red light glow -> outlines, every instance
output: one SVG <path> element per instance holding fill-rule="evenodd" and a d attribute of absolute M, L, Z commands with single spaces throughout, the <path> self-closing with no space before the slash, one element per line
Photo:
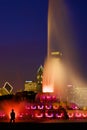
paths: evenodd
<path fill-rule="evenodd" d="M 5 101 L 1 104 L 0 104 L 2 107 L 4 111 L 8 118 L 9 120 L 10 118 L 10 113 L 12 110 L 13 108 L 14 110 L 16 119 L 18 115 L 18 113 L 22 110 L 23 110 L 25 102 L 24 104 L 24 102 L 20 103 L 18 103 L 11 101 Z"/>

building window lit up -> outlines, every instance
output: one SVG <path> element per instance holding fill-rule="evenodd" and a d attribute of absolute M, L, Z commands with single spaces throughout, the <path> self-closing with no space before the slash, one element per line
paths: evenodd
<path fill-rule="evenodd" d="M 43 73 L 43 69 L 42 64 L 37 71 L 37 92 L 42 92 L 42 85 Z"/>
<path fill-rule="evenodd" d="M 36 92 L 37 91 L 36 88 L 36 82 L 30 81 L 25 81 L 24 87 L 24 91 L 32 91 Z"/>

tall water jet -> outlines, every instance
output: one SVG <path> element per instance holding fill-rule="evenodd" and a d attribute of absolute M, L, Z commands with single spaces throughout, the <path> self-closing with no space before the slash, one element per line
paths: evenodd
<path fill-rule="evenodd" d="M 74 63 L 76 63 L 77 59 L 77 52 L 75 42 L 76 44 L 75 40 L 74 31 L 73 33 L 72 24 L 70 18 L 70 13 L 69 15 L 68 7 L 67 7 L 65 2 L 63 1 L 65 0 L 49 0 L 48 13 L 48 40 L 47 45 L 48 43 L 48 53 L 47 57 L 51 56 L 51 52 L 55 51 L 59 51 L 63 53 L 63 58 L 64 62 L 68 64 L 70 66 L 74 66 L 74 70 L 75 68 Z"/>
<path fill-rule="evenodd" d="M 43 92 L 53 92 L 61 98 L 64 98 L 67 94 L 66 90 L 65 92 L 68 83 L 72 83 L 75 85 L 82 83 L 81 77 L 79 72 L 78 69 L 79 68 L 78 63 L 78 56 L 76 44 L 76 39 L 74 35 L 74 30 L 72 27 L 72 23 L 70 19 L 71 19 L 68 8 L 64 0 L 49 0 L 48 13 L 48 39 L 47 44 L 48 50 L 47 54 L 47 58 L 45 61 L 44 65 L 43 80 Z M 56 52 L 58 51 L 62 52 L 63 56 L 62 55 L 62 60 L 57 58 L 55 58 L 51 55 L 53 51 L 54 52 Z"/>
<path fill-rule="evenodd" d="M 76 43 L 78 42 L 76 37 L 75 34 L 75 28 L 73 24 L 72 13 L 66 0 L 49 0 L 48 13 L 48 39 L 47 44 L 48 50 L 47 57 L 48 59 L 51 55 L 51 52 L 55 51 L 59 51 L 62 52 L 63 56 L 63 59 L 62 59 L 64 63 L 68 69 L 66 70 L 70 73 L 72 80 L 78 79 L 75 77 L 78 77 L 83 80 L 83 78 L 82 76 L 80 62 L 81 64 L 79 57 L 80 59 L 79 55 L 80 55 L 78 51 L 78 47 Z M 74 77 L 76 78 L 73 78 Z"/>
<path fill-rule="evenodd" d="M 58 57 L 54 57 L 50 54 L 52 54 L 52 52 L 61 51 L 63 53 L 63 57 L 68 57 L 66 56 L 69 54 L 65 53 L 67 48 L 66 45 L 66 43 L 68 47 L 70 46 L 71 48 L 71 45 L 69 45 L 70 36 L 68 36 L 70 33 L 69 27 L 66 25 L 69 25 L 67 10 L 65 5 L 63 1 L 59 0 L 49 0 L 48 13 L 48 44 L 47 42 L 48 46 L 47 58 L 44 65 L 43 80 L 43 91 L 51 91 L 55 93 L 61 97 L 63 97 L 64 93 L 66 96 L 65 92 L 63 92 L 67 83 L 67 74 L 66 76 L 67 69 L 65 63 L 64 58 L 61 61 Z M 66 28 L 67 26 L 68 28 L 68 29 Z M 73 54 L 71 53 L 70 53 L 71 55 Z"/>

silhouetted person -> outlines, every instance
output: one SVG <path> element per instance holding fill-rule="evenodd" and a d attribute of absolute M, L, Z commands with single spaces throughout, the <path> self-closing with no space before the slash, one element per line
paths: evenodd
<path fill-rule="evenodd" d="M 68 113 L 67 112 L 65 108 L 62 108 L 64 115 L 64 119 L 69 119 Z"/>
<path fill-rule="evenodd" d="M 66 119 L 70 119 L 69 118 L 68 114 L 65 108 L 61 106 L 60 105 L 59 109 L 62 113 L 63 111 L 64 117 L 62 118 Z"/>
<path fill-rule="evenodd" d="M 13 108 L 10 114 L 10 122 L 15 122 L 15 113 Z"/>

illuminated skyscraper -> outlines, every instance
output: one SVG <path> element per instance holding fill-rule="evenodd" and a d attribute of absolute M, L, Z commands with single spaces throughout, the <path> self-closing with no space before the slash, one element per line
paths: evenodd
<path fill-rule="evenodd" d="M 42 83 L 43 73 L 43 69 L 42 64 L 37 71 L 37 90 L 38 92 L 42 92 Z"/>
<path fill-rule="evenodd" d="M 25 81 L 24 87 L 24 91 L 32 91 L 36 92 L 37 91 L 36 88 L 36 82 L 30 81 Z"/>
<path fill-rule="evenodd" d="M 12 94 L 13 87 L 7 82 L 6 81 L 4 85 L 1 89 L 0 87 L 0 95 L 5 95 Z"/>

